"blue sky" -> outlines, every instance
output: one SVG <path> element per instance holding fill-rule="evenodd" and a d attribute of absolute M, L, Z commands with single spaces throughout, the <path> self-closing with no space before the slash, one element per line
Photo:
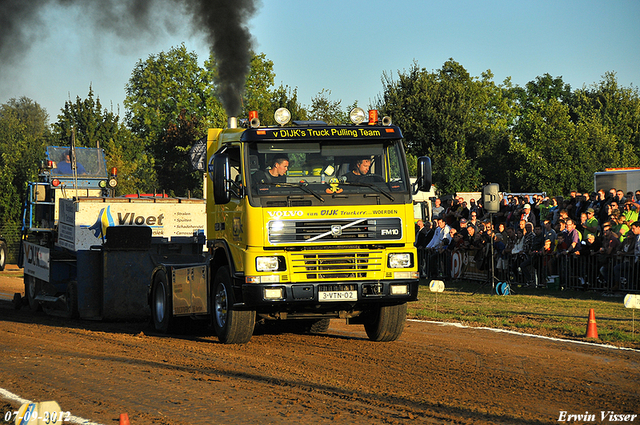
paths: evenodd
<path fill-rule="evenodd" d="M 274 62 L 275 81 L 298 89 L 299 102 L 308 106 L 312 98 L 323 89 L 331 90 L 331 100 L 341 100 L 343 108 L 355 101 L 367 107 L 382 91 L 381 77 L 384 72 L 396 77 L 398 71 L 408 70 L 414 61 L 431 72 L 438 69 L 451 57 L 475 77 L 490 68 L 497 84 L 510 76 L 513 83 L 521 86 L 545 73 L 560 77 L 574 89 L 599 82 L 606 71 L 615 71 L 620 85 L 639 87 L 640 77 L 640 0 L 581 1 L 563 0 L 527 2 L 510 0 L 466 1 L 431 1 L 328 0 L 313 2 L 286 0 L 263 0 L 249 25 L 254 41 L 254 49 Z M 0 82 L 0 104 L 14 97 L 27 96 L 45 107 L 53 122 L 66 100 L 86 97 L 90 85 L 105 107 L 124 114 L 125 86 L 137 61 L 183 43 L 204 61 L 209 49 L 204 40 L 178 12 L 157 17 L 160 29 L 166 21 L 172 29 L 119 37 L 106 33 L 84 17 L 80 7 L 61 7 L 51 2 L 41 13 L 41 22 L 29 48 L 9 64 L 4 64 Z"/>

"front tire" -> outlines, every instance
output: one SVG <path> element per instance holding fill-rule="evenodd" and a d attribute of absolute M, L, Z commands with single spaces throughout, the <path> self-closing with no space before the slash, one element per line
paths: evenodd
<path fill-rule="evenodd" d="M 308 328 L 308 332 L 312 334 L 326 334 L 330 326 L 330 319 L 326 318 L 327 319 L 322 319 L 312 320 L 309 324 Z"/>
<path fill-rule="evenodd" d="M 42 310 L 42 307 L 39 301 L 35 300 L 35 298 L 41 290 L 41 281 L 35 277 L 25 274 L 24 277 L 25 291 L 25 295 L 27 299 L 29 307 L 32 312 L 37 312 Z"/>
<path fill-rule="evenodd" d="M 370 316 L 364 325 L 366 333 L 370 340 L 378 342 L 396 341 L 402 334 L 406 320 L 407 308 L 407 303 L 397 305 L 383 306 L 370 312 Z"/>
<path fill-rule="evenodd" d="M 234 310 L 235 298 L 233 290 L 232 279 L 228 267 L 221 267 L 217 272 L 214 279 L 213 288 L 213 306 L 212 310 L 213 318 L 213 325 L 220 342 L 227 344 L 243 344 L 248 342 L 252 337 L 255 325 L 256 314 L 255 311 L 250 311 Z"/>

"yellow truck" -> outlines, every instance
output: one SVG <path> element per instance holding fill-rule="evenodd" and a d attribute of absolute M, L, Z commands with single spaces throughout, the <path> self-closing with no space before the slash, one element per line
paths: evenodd
<path fill-rule="evenodd" d="M 406 318 L 407 302 L 417 299 L 419 280 L 416 255 L 412 195 L 401 131 L 387 116 L 379 120 L 376 111 L 365 112 L 357 107 L 351 114 L 351 125 L 330 125 L 316 121 L 290 122 L 288 110 L 279 109 L 275 115 L 279 126 L 263 127 L 254 112 L 248 121 L 231 118 L 227 129 L 209 129 L 207 141 L 207 276 L 199 281 L 208 282 L 210 319 L 220 340 L 225 343 L 245 343 L 251 338 L 256 322 L 290 321 L 313 332 L 326 332 L 331 318 L 346 319 L 349 324 L 363 324 L 369 339 L 376 341 L 394 341 L 402 334 Z M 172 312 L 176 288 L 164 272 L 154 278 L 151 309 L 157 329 L 167 329 L 175 316 Z M 419 161 L 416 191 L 431 188 L 431 162 L 423 156 Z M 195 274 L 202 275 L 205 269 L 198 269 Z"/>
<path fill-rule="evenodd" d="M 177 199 L 154 196 L 114 197 L 117 170 L 107 174 L 103 153 L 97 149 L 78 149 L 71 156 L 84 162 L 84 173 L 73 163 L 66 175 L 55 162 L 68 155 L 68 148 L 50 147 L 38 182 L 30 183 L 29 199 L 25 206 L 21 263 L 25 270 L 25 304 L 34 309 L 61 316 L 98 320 L 128 320 L 151 316 L 156 331 L 173 332 L 194 319 L 210 323 L 222 343 L 248 343 L 256 325 L 292 325 L 295 330 L 326 332 L 331 319 L 345 319 L 352 324 L 363 324 L 371 341 L 393 341 L 400 337 L 406 320 L 407 302 L 417 299 L 419 280 L 417 265 L 412 195 L 431 188 L 431 163 L 427 157 L 419 158 L 416 183 L 409 180 L 401 130 L 386 117 L 379 119 L 376 111 L 353 110 L 350 125 L 329 125 L 319 121 L 289 122 L 287 110 L 276 111 L 277 126 L 261 126 L 255 113 L 245 120 L 231 119 L 226 129 L 210 129 L 202 151 L 202 162 L 206 172 L 206 199 Z"/>

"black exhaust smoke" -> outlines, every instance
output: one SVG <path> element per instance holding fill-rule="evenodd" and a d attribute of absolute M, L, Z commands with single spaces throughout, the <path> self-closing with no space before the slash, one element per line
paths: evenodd
<path fill-rule="evenodd" d="M 220 90 L 219 97 L 226 111 L 229 116 L 237 116 L 241 109 L 241 98 L 244 91 L 246 77 L 250 71 L 251 53 L 251 36 L 246 23 L 255 12 L 256 8 L 254 0 L 201 0 L 197 1 L 185 1 L 192 9 L 190 14 L 196 27 L 208 29 L 208 42 L 212 47 L 218 66 Z"/>
<path fill-rule="evenodd" d="M 256 11 L 256 0 L 176 0 L 167 2 L 148 0 L 103 0 L 97 1 L 75 0 L 0 0 L 0 74 L 5 67 L 14 66 L 21 56 L 36 39 L 47 37 L 41 24 L 41 14 L 47 6 L 78 7 L 82 9 L 82 17 L 87 20 L 87 26 L 115 34 L 129 43 L 140 39 L 141 35 L 152 37 L 162 29 L 172 33 L 178 32 L 174 17 L 182 8 L 192 23 L 190 32 L 196 34 L 204 32 L 205 37 L 210 46 L 218 65 L 219 79 L 219 97 L 228 115 L 235 116 L 241 111 L 241 99 L 244 89 L 246 77 L 250 69 L 251 53 L 251 37 L 247 23 Z"/>

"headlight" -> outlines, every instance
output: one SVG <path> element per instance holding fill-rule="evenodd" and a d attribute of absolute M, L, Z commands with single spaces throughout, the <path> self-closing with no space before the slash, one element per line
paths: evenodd
<path fill-rule="evenodd" d="M 363 122 L 367 119 L 367 116 L 362 108 L 357 107 L 351 110 L 349 115 L 352 122 L 357 125 Z"/>
<path fill-rule="evenodd" d="M 388 258 L 390 263 L 388 263 L 390 268 L 407 268 L 412 266 L 412 257 L 410 253 L 391 253 Z"/>
<path fill-rule="evenodd" d="M 284 288 L 280 287 L 270 287 L 268 288 L 264 288 L 263 293 L 263 295 L 264 299 L 271 300 L 276 300 L 283 299 L 284 297 Z"/>
<path fill-rule="evenodd" d="M 407 285 L 390 285 L 390 295 L 405 295 L 409 293 L 409 289 Z"/>
<path fill-rule="evenodd" d="M 277 271 L 279 266 L 278 257 L 256 257 L 256 271 L 262 272 Z"/>
<path fill-rule="evenodd" d="M 277 123 L 281 125 L 281 126 L 286 124 L 290 121 L 291 117 L 291 114 L 289 110 L 285 108 L 280 108 L 275 111 L 274 117 Z"/>

